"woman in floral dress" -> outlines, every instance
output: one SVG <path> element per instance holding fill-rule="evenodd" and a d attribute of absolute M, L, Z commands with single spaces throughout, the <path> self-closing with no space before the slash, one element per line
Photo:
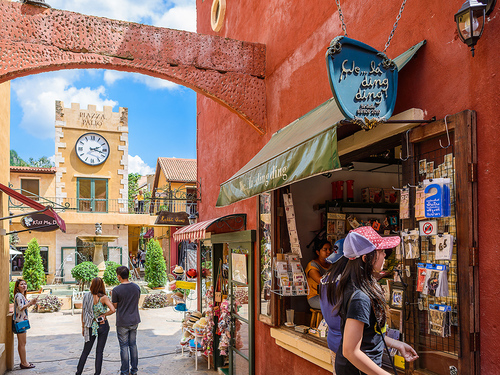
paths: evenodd
<path fill-rule="evenodd" d="M 102 363 L 103 359 L 103 353 L 110 327 L 106 317 L 114 313 L 115 309 L 113 305 L 106 294 L 104 281 L 101 278 L 97 277 L 92 280 L 90 288 L 90 292 L 86 293 L 83 299 L 82 306 L 82 334 L 85 340 L 84 348 L 79 361 L 76 374 L 78 375 L 82 374 L 86 360 L 93 346 L 94 342 L 97 336 L 97 341 L 95 365 L 95 375 L 101 374 Z"/>
<path fill-rule="evenodd" d="M 36 304 L 38 297 L 36 297 L 29 302 L 26 297 L 27 285 L 26 281 L 22 279 L 18 279 L 15 284 L 14 291 L 14 308 L 13 323 L 18 323 L 25 320 L 28 320 L 28 308 L 31 306 Z M 16 332 L 13 325 L 13 331 L 17 334 L 18 342 L 18 350 L 21 363 L 20 365 L 21 369 L 35 368 L 34 364 L 27 362 L 26 357 L 26 332 L 25 328 L 22 332 Z"/>

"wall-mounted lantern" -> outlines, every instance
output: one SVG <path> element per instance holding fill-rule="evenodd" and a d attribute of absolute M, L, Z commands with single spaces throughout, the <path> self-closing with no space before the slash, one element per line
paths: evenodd
<path fill-rule="evenodd" d="M 455 19 L 457 26 L 460 39 L 471 48 L 472 56 L 474 56 L 474 47 L 481 36 L 483 32 L 485 21 L 485 16 L 491 12 L 497 0 L 467 0 L 455 15 Z"/>

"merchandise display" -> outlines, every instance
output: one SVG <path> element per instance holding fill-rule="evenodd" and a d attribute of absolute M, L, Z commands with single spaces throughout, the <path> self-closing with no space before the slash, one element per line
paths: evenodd
<path fill-rule="evenodd" d="M 273 290 L 274 293 L 285 296 L 300 296 L 308 294 L 308 286 L 307 279 L 299 258 L 296 254 L 290 253 L 288 254 L 278 254 L 279 257 L 274 258 L 274 268 L 278 289 Z"/>

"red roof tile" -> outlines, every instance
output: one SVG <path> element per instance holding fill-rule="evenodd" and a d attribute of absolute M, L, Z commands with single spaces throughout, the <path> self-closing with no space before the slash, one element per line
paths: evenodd
<path fill-rule="evenodd" d="M 167 181 L 190 182 L 197 182 L 197 159 L 192 159 L 170 158 L 160 157 L 158 159 L 158 163 L 165 175 Z"/>
<path fill-rule="evenodd" d="M 55 167 L 47 168 L 34 167 L 24 166 L 10 166 L 10 171 L 12 172 L 37 173 L 51 174 L 55 174 L 56 173 L 56 169 Z"/>

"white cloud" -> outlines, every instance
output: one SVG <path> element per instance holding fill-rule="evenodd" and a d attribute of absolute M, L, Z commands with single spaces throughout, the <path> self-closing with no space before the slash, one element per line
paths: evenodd
<path fill-rule="evenodd" d="M 40 139 L 49 139 L 54 137 L 55 105 L 55 100 L 60 100 L 64 102 L 65 107 L 69 107 L 73 103 L 80 103 L 81 108 L 86 108 L 89 104 L 93 104 L 97 106 L 97 110 L 102 110 L 103 106 L 114 106 L 118 104 L 117 102 L 106 98 L 106 92 L 103 86 L 93 89 L 89 87 L 79 88 L 73 87 L 73 82 L 78 80 L 82 73 L 76 70 L 70 70 L 30 76 L 12 81 L 11 87 L 17 97 L 17 100 L 22 109 L 23 113 L 22 119 L 20 123 L 20 127 L 30 134 Z"/>
<path fill-rule="evenodd" d="M 147 165 L 142 159 L 139 155 L 134 156 L 128 155 L 128 173 L 138 173 L 143 176 L 146 175 L 155 173 L 154 169 Z"/>
<path fill-rule="evenodd" d="M 111 85 L 119 80 L 126 79 L 146 85 L 149 88 L 154 90 L 157 89 L 166 89 L 173 90 L 179 88 L 179 85 L 169 81 L 137 73 L 130 73 L 110 70 L 106 70 L 103 77 L 104 81 L 107 85 Z"/>
<path fill-rule="evenodd" d="M 130 0 L 51 0 L 49 2 L 52 7 L 58 9 L 62 9 L 79 13 L 120 20 L 147 24 L 162 27 L 191 31 L 196 31 L 196 0 L 148 0 L 144 1 Z"/>

